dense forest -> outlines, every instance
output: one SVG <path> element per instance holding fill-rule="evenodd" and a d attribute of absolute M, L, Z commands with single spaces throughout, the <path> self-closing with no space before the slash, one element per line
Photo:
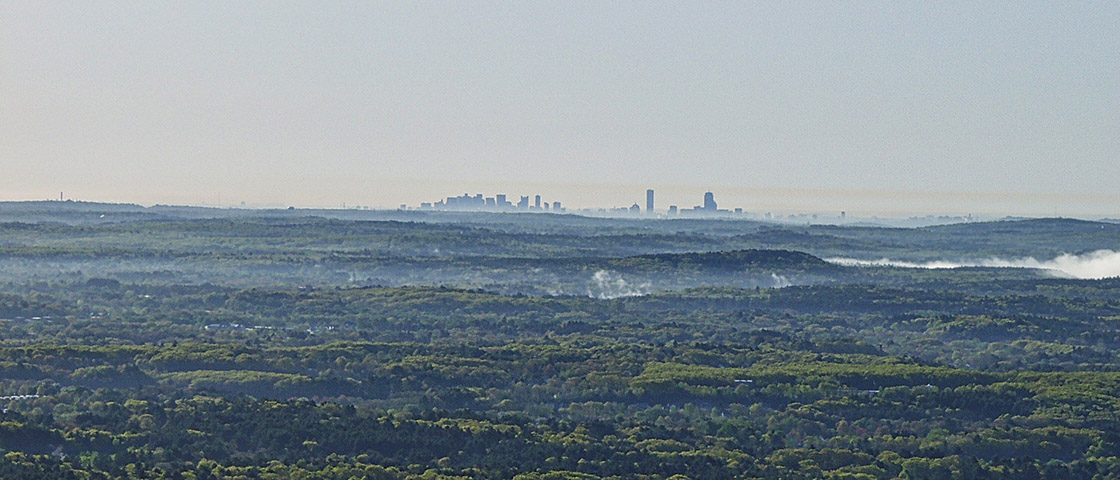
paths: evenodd
<path fill-rule="evenodd" d="M 1038 269 L 985 267 L 945 269 L 843 266 L 824 260 L 831 257 L 925 259 L 1048 256 L 1118 248 L 1118 224 L 1055 219 L 992 222 L 909 229 L 775 224 L 718 220 L 608 220 L 565 215 L 478 215 L 224 210 L 58 203 L 0 204 L 0 479 L 311 479 L 583 479 L 768 479 L 1117 478 L 1120 467 L 1120 278 L 1074 279 Z"/>

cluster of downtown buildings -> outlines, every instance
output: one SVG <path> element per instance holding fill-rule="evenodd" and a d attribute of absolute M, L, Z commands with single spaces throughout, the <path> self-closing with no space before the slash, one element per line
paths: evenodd
<path fill-rule="evenodd" d="M 508 200 L 506 194 L 497 194 L 492 197 L 485 197 L 481 194 L 470 195 L 466 194 L 456 197 L 448 197 L 444 200 L 433 203 L 425 202 L 420 205 L 420 209 L 450 210 L 505 211 L 515 210 L 528 211 L 553 211 L 559 213 L 564 211 L 561 202 L 542 202 L 541 194 L 536 195 L 531 205 L 529 196 L 521 196 L 519 201 L 515 204 Z"/>
<path fill-rule="evenodd" d="M 541 195 L 534 195 L 532 203 L 529 196 L 521 196 L 516 204 L 509 200 L 505 194 L 497 194 L 492 197 L 485 197 L 481 194 L 465 194 L 435 202 L 424 202 L 420 204 L 420 210 L 469 211 L 528 211 L 564 213 L 566 210 L 559 201 L 543 202 Z M 718 209 L 713 192 L 705 192 L 702 204 L 689 209 L 680 209 L 675 205 L 670 205 L 665 213 L 669 215 L 688 214 L 721 215 L 742 213 L 742 208 L 737 208 L 732 211 Z M 646 191 L 645 211 L 636 203 L 629 207 L 585 210 L 586 213 L 597 213 L 617 215 L 655 215 L 655 191 L 650 189 Z"/>

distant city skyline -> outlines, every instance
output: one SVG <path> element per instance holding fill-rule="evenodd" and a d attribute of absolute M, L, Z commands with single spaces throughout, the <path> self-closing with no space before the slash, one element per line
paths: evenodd
<path fill-rule="evenodd" d="M 1110 207 L 1120 200 L 1120 196 L 1087 196 L 1031 195 L 1042 207 L 1034 211 L 1016 211 L 1006 208 L 985 209 L 982 204 L 1006 205 L 1025 199 L 1010 195 L 972 194 L 964 192 L 833 192 L 824 190 L 762 189 L 747 191 L 733 187 L 714 189 L 662 185 L 660 190 L 653 188 L 644 188 L 644 203 L 637 185 L 620 186 L 598 185 L 571 190 L 575 196 L 563 198 L 564 210 L 569 212 L 614 210 L 618 212 L 629 211 L 636 205 L 645 205 L 638 210 L 646 213 L 651 200 L 655 200 L 657 214 L 666 214 L 671 210 L 689 213 L 718 212 L 763 216 L 768 213 L 784 215 L 797 214 L 836 216 L 903 218 L 917 216 L 960 216 L 980 215 L 990 218 L 1013 216 L 1104 218 L 1120 218 Z M 889 201 L 904 196 L 911 202 L 920 201 L 932 206 L 929 210 L 890 209 Z M 617 200 L 612 203 L 594 203 L 578 196 L 582 193 L 599 190 L 611 192 Z M 1072 202 L 1084 207 L 1088 203 L 1097 202 L 1103 206 L 1099 213 L 1083 214 L 1071 213 L 1061 209 Z M 669 191 L 671 201 L 662 201 L 661 190 Z M 828 208 L 839 204 L 848 204 L 853 208 Z M 540 184 L 527 188 L 541 188 Z M 953 206 L 963 207 L 954 211 Z"/>
<path fill-rule="evenodd" d="M 784 214 L 805 213 L 831 214 L 843 211 L 852 216 L 906 217 L 920 215 L 1052 216 L 1091 218 L 1120 218 L 1120 195 L 1000 194 L 965 192 L 841 191 L 825 189 L 804 189 L 782 188 L 748 189 L 733 186 L 707 187 L 672 185 L 658 185 L 654 188 L 659 211 L 667 211 L 671 204 L 685 211 L 702 204 L 704 192 L 712 191 L 716 194 L 720 208 L 743 208 L 746 213 L 763 214 L 768 212 Z M 380 201 L 368 191 L 357 189 L 348 192 L 325 185 L 317 186 L 324 190 L 333 190 L 334 202 L 298 201 L 299 196 L 275 192 L 263 202 L 235 191 L 210 192 L 207 196 L 198 191 L 190 195 L 161 194 L 130 196 L 80 189 L 62 191 L 67 199 L 101 202 L 125 203 L 267 208 L 294 206 L 301 208 L 349 208 L 359 206 L 382 209 L 394 209 L 403 204 L 412 207 L 468 192 L 472 195 L 487 192 L 484 196 L 493 196 L 493 191 L 505 191 L 511 204 L 516 204 L 520 196 L 540 194 L 546 202 L 560 201 L 567 210 L 614 208 L 629 208 L 633 203 L 643 204 L 648 187 L 640 185 L 609 185 L 485 184 L 479 187 L 456 187 L 454 182 L 430 184 L 419 181 L 420 189 L 400 181 L 393 190 L 381 192 Z M 20 194 L 0 190 L 0 201 L 58 200 L 60 191 Z M 1025 204 L 1034 208 L 1021 208 Z"/>
<path fill-rule="evenodd" d="M 532 205 L 529 201 L 530 196 L 520 196 L 521 200 L 515 204 L 506 200 L 507 194 L 498 193 L 491 196 L 481 193 L 465 193 L 457 196 L 450 196 L 440 200 L 428 202 L 421 202 L 418 206 L 400 205 L 401 209 L 464 211 L 519 212 L 537 212 L 566 213 L 567 209 L 563 208 L 561 201 L 542 201 L 542 195 L 534 193 Z M 676 205 L 670 205 L 667 209 L 657 210 L 655 206 L 655 189 L 646 189 L 645 194 L 645 208 L 636 202 L 629 207 L 598 207 L 598 211 L 629 215 L 640 215 L 663 214 L 674 215 L 681 213 L 686 215 L 743 214 L 744 208 L 718 209 L 713 192 L 709 191 L 704 193 L 701 205 L 696 205 L 691 209 L 679 210 Z M 589 206 L 586 210 L 595 208 Z"/>

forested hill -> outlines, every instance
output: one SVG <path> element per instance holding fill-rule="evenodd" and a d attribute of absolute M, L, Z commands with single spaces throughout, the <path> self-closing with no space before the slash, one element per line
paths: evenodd
<path fill-rule="evenodd" d="M 617 268 L 651 267 L 668 269 L 740 271 L 751 269 L 766 269 L 804 271 L 825 271 L 838 272 L 841 268 L 812 255 L 803 252 L 784 250 L 766 250 L 753 249 L 745 250 L 673 254 L 659 254 L 635 256 L 607 261 L 607 265 Z"/>
<path fill-rule="evenodd" d="M 1039 218 L 1037 219 L 1022 219 L 988 222 L 982 222 L 955 224 L 926 227 L 921 229 L 935 232 L 974 235 L 980 235 L 996 233 L 1013 233 L 1027 235 L 1054 233 L 1077 234 L 1096 233 L 1102 231 L 1115 234 L 1120 233 L 1120 224 L 1112 222 L 1090 221 L 1068 218 Z"/>
<path fill-rule="evenodd" d="M 843 268 L 823 262 L 824 255 L 870 258 L 931 257 L 966 249 L 974 255 L 987 255 L 1038 250 L 1012 242 L 1000 247 L 982 239 L 947 239 L 919 230 L 808 227 L 796 229 L 745 222 L 655 221 L 626 221 L 613 225 L 601 219 L 580 220 L 557 216 L 527 214 L 519 223 L 500 224 L 347 220 L 307 216 L 303 211 L 280 211 L 241 218 L 167 219 L 145 213 L 162 209 L 116 206 L 117 211 L 99 210 L 100 205 L 66 205 L 66 211 L 93 217 L 92 223 L 71 224 L 43 222 L 0 223 L 0 274 L 11 281 L 109 278 L 132 283 L 191 284 L 210 283 L 242 287 L 261 285 L 362 286 L 445 285 L 538 295 L 616 296 L 703 286 L 767 287 L 827 283 L 874 283 L 898 285 L 933 279 L 978 280 L 1039 278 L 1038 272 L 924 272 L 877 268 Z M 1039 242 L 1068 237 L 1065 246 L 1104 246 L 1116 241 L 1114 235 L 1093 233 L 1077 236 L 1052 234 Z M 146 221 L 116 221 L 120 215 L 144 215 Z M 696 230 L 669 231 L 679 225 Z M 32 209 L 21 214 L 36 218 Z"/>
<path fill-rule="evenodd" d="M 998 258 L 1012 259 L 1026 257 L 1047 260 L 1063 254 L 1079 254 L 1099 250 L 1120 250 L 1120 224 L 1060 218 L 1045 218 L 966 223 L 908 229 L 823 226 L 815 226 L 810 228 L 790 227 L 750 235 L 769 248 L 789 248 L 806 251 L 825 258 L 836 256 L 853 256 L 866 259 L 890 258 L 896 260 L 922 261 L 941 260 L 959 261 Z"/>

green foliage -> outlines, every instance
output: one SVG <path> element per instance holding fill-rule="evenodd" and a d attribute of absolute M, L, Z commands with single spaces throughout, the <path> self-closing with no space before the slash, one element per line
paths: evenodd
<path fill-rule="evenodd" d="M 375 219 L 348 212 L 242 212 L 124 206 L 0 205 L 0 217 L 35 223 L 0 223 L 0 479 L 466 479 L 723 479 L 1114 478 L 1120 475 L 1120 279 L 1085 281 L 1045 277 L 1034 271 L 975 269 L 943 271 L 838 267 L 819 259 L 833 255 L 922 259 L 962 255 L 1040 256 L 1114 246 L 1117 225 L 1053 220 L 905 229 L 773 225 L 742 221 L 612 221 L 571 217 L 382 213 Z M 608 299 L 594 282 L 607 282 L 614 294 L 659 293 Z M 770 288 L 781 278 L 798 286 Z"/>

